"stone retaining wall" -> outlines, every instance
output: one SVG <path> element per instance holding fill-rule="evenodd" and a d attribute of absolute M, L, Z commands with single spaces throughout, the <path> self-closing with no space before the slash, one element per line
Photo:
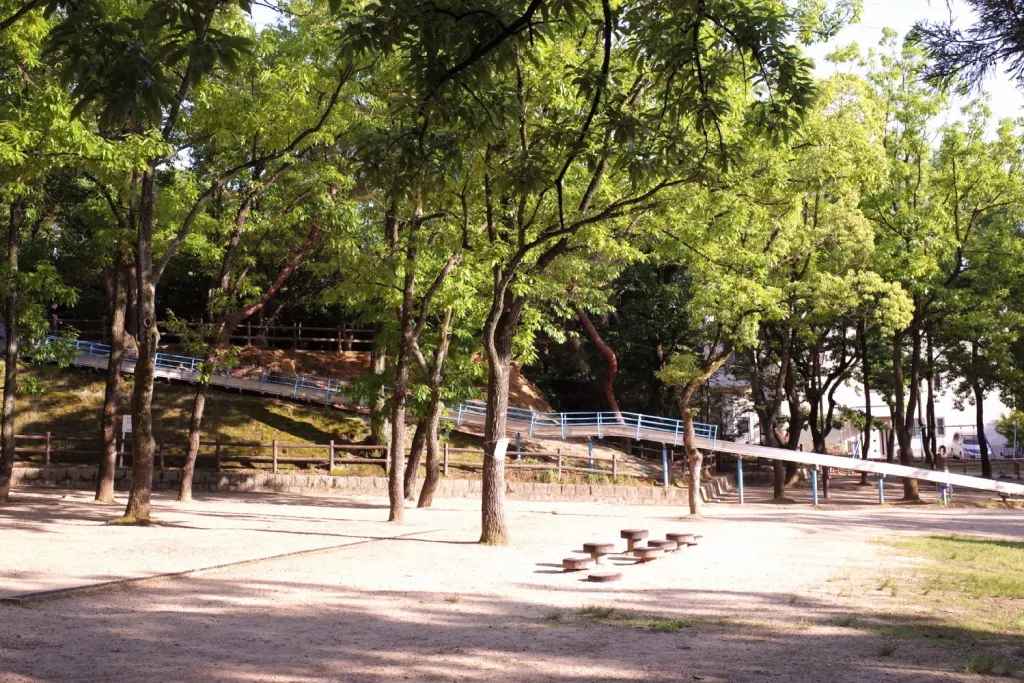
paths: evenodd
<path fill-rule="evenodd" d="M 387 479 L 383 477 L 335 476 L 324 474 L 310 474 L 195 471 L 193 491 L 201 493 L 231 491 L 317 495 L 346 494 L 387 495 Z M 507 494 L 510 499 L 533 501 L 570 501 L 683 506 L 687 505 L 687 488 L 674 487 L 533 483 L 529 482 L 506 482 Z M 13 486 L 91 489 L 95 486 L 96 466 L 19 466 L 14 469 Z M 481 480 L 442 478 L 434 498 L 461 498 L 480 497 Z M 713 500 L 734 488 L 732 477 L 717 476 L 707 480 L 700 486 L 704 501 Z M 154 490 L 176 490 L 180 482 L 181 470 L 159 470 L 154 473 Z M 126 490 L 130 487 L 131 469 L 121 468 L 116 472 L 115 489 Z"/>

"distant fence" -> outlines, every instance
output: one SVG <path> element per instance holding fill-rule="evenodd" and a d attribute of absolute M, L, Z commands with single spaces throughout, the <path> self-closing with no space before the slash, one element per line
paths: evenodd
<path fill-rule="evenodd" d="M 273 348 L 348 351 L 368 351 L 372 348 L 374 333 L 371 329 L 358 328 L 345 324 L 328 327 L 308 326 L 298 322 L 287 325 L 271 325 L 259 323 L 245 322 L 237 327 L 230 339 L 232 344 Z M 75 319 L 52 316 L 50 320 L 51 333 L 58 334 L 64 329 L 73 328 L 79 332 L 79 338 L 109 343 L 109 322 L 105 319 Z M 168 330 L 165 323 L 158 323 L 162 340 L 168 341 L 180 340 L 180 335 Z M 199 328 L 203 323 L 189 322 L 188 327 Z"/>
<path fill-rule="evenodd" d="M 282 465 L 305 466 L 313 470 L 325 469 L 330 472 L 340 465 L 372 465 L 387 471 L 386 447 L 337 443 L 332 440 L 325 444 L 283 442 L 276 440 L 267 442 L 231 441 L 218 439 L 213 441 L 201 441 L 196 468 L 211 469 L 217 472 L 234 469 L 262 469 L 267 465 L 276 474 Z M 608 476 L 613 482 L 622 477 L 661 481 L 662 474 L 638 474 L 620 471 L 621 459 L 615 452 L 611 457 L 568 454 L 559 450 L 546 452 L 510 451 L 507 455 L 505 470 L 548 471 L 560 482 L 564 472 Z M 17 460 L 39 463 L 46 466 L 62 464 L 95 464 L 102 451 L 102 444 L 98 438 L 47 434 L 15 434 Z M 475 472 L 483 468 L 483 450 L 474 448 L 456 448 L 444 444 L 441 465 L 443 477 L 453 469 Z M 187 440 L 177 439 L 156 439 L 156 469 L 163 470 L 172 465 L 182 466 L 187 452 Z M 130 441 L 119 444 L 118 467 L 131 464 Z M 470 454 L 479 456 L 479 460 L 458 459 Z M 293 455 L 296 450 L 310 455 Z"/>

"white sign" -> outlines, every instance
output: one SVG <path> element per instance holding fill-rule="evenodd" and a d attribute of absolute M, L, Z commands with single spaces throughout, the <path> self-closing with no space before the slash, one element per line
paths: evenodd
<path fill-rule="evenodd" d="M 132 416 L 127 414 L 122 416 L 122 434 L 132 432 Z"/>
<path fill-rule="evenodd" d="M 501 461 L 505 460 L 506 453 L 509 443 L 509 438 L 503 438 L 496 441 L 495 445 L 493 458 L 498 461 Z"/>

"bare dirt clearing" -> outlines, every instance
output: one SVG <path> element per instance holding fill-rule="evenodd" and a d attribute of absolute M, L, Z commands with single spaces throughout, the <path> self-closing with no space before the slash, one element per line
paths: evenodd
<path fill-rule="evenodd" d="M 18 491 L 16 505 L 2 511 L 4 553 L 0 554 L 0 587 L 5 595 L 187 570 L 298 551 L 323 550 L 62 599 L 0 606 L 0 681 L 379 681 L 406 680 L 537 681 L 765 681 L 920 681 L 985 680 L 984 675 L 963 673 L 978 646 L 972 634 L 946 626 L 942 616 L 878 585 L 879 573 L 913 572 L 915 562 L 874 541 L 922 533 L 952 532 L 1024 539 L 1022 511 L 861 506 L 819 511 L 804 505 L 713 505 L 703 521 L 683 521 L 680 510 L 579 503 L 509 503 L 515 546 L 508 548 L 479 547 L 477 501 L 445 499 L 433 510 L 410 510 L 410 523 L 399 528 L 384 523 L 386 499 L 224 495 L 204 497 L 186 507 L 160 497 L 155 506 L 156 528 L 105 527 L 120 508 L 93 505 L 79 492 Z M 655 538 L 669 531 L 694 530 L 705 535 L 703 544 L 640 567 L 616 557 L 609 564 L 625 576 L 620 583 L 596 585 L 560 571 L 557 563 L 588 540 L 618 540 L 619 529 L 647 527 Z M 895 623 L 950 633 L 950 638 L 903 636 L 881 626 Z"/>

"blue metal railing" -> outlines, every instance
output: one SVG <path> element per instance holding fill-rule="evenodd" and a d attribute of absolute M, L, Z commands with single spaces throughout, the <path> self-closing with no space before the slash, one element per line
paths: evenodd
<path fill-rule="evenodd" d="M 522 426 L 518 430 L 533 436 L 540 431 L 549 436 L 555 431 L 562 439 L 578 435 L 579 430 L 590 432 L 601 438 L 607 430 L 615 428 L 615 434 L 621 436 L 624 430 L 632 432 L 635 439 L 648 438 L 650 432 L 672 436 L 672 443 L 681 443 L 684 435 L 684 422 L 678 419 L 627 412 L 543 412 L 510 406 L 507 410 L 507 422 Z M 323 402 L 330 404 L 341 399 L 350 382 L 325 377 L 271 371 L 253 367 L 235 367 L 213 373 L 210 382 L 211 386 L 231 387 L 230 380 L 249 381 L 245 386 L 234 386 L 294 398 L 312 398 L 311 394 L 323 393 Z M 157 352 L 155 364 L 157 368 L 188 373 L 183 379 L 195 381 L 192 376 L 201 369 L 202 359 L 193 357 Z M 447 411 L 446 417 L 460 425 L 468 421 L 482 420 L 486 414 L 486 403 L 471 399 Z M 74 339 L 73 343 L 80 355 L 109 358 L 110 345 Z M 717 425 L 693 422 L 696 437 L 717 441 Z M 126 353 L 126 361 L 138 360 Z M 59 338 L 48 336 L 47 341 Z"/>

